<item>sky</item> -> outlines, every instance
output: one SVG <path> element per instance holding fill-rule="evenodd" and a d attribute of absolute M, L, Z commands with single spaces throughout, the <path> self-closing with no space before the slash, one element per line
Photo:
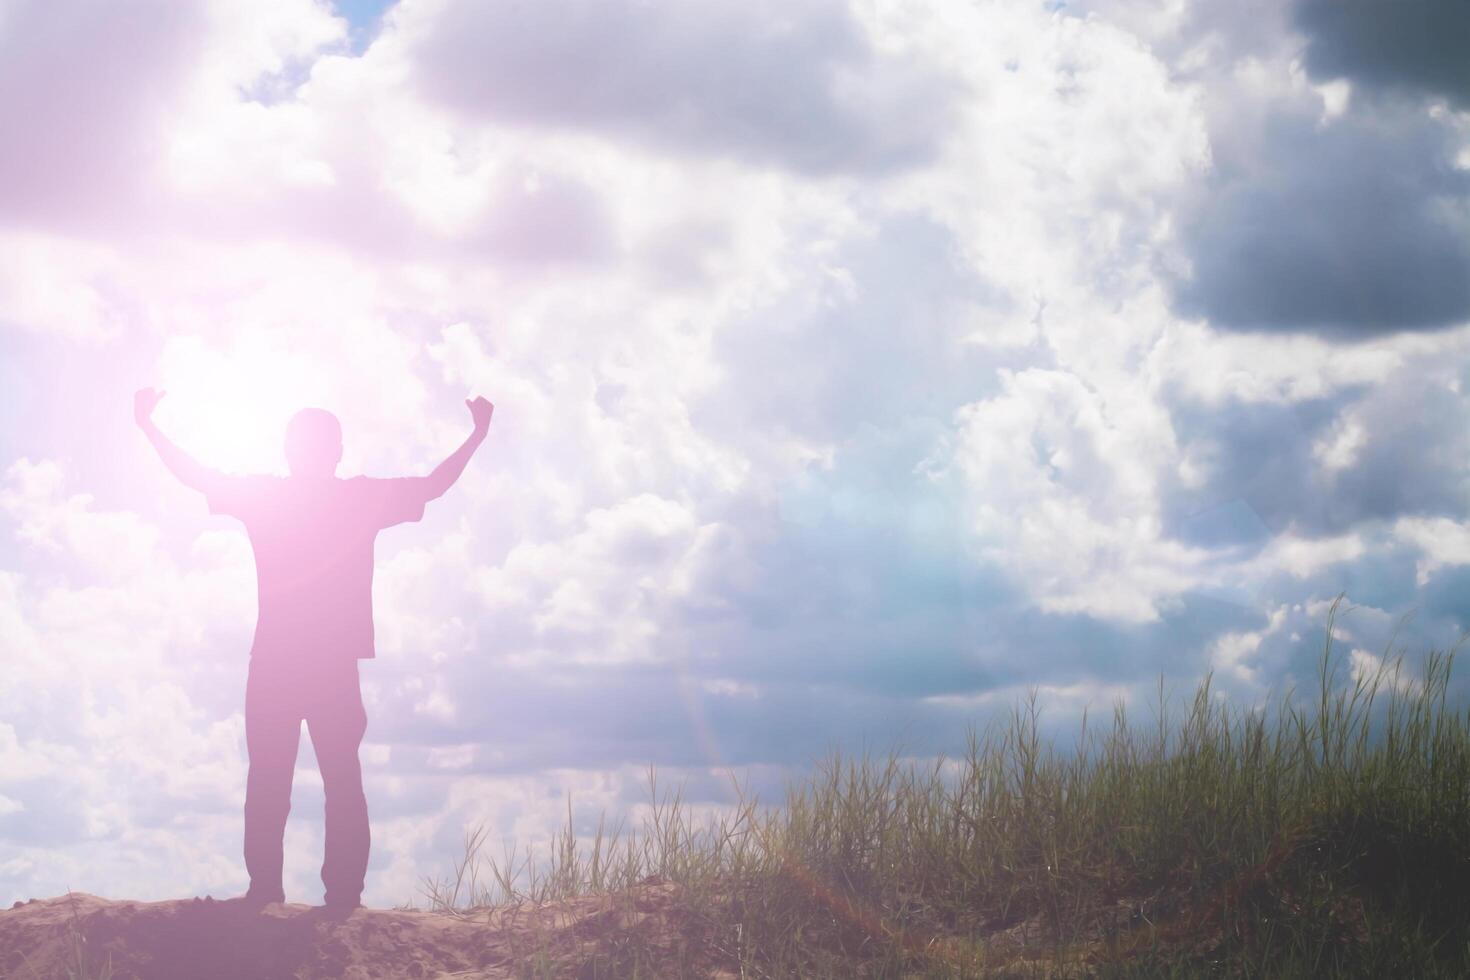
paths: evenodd
<path fill-rule="evenodd" d="M 542 843 L 572 808 L 577 829 L 645 812 L 649 765 L 705 813 L 729 805 L 732 774 L 769 801 L 833 747 L 927 757 L 964 751 L 965 736 L 1036 691 L 1047 729 L 1067 738 L 1085 711 L 1146 718 L 1161 683 L 1185 696 L 1210 671 L 1218 695 L 1246 707 L 1313 681 L 1334 596 L 1346 595 L 1333 642 L 1350 671 L 1455 645 L 1470 626 L 1470 59 L 1470 8 L 1459 0 L 1067 0 L 537 0 L 359 0 L 0 0 L 0 679 L 0 904 L 74 891 L 144 900 L 242 893 L 243 693 L 256 600 L 246 535 L 169 476 L 131 420 L 132 391 L 163 387 L 159 425 L 203 461 L 231 473 L 281 472 L 284 421 L 300 406 L 328 406 L 344 423 L 343 475 L 424 475 L 470 432 L 464 398 L 481 393 L 497 404 L 489 438 L 451 493 L 377 539 L 377 658 L 361 667 L 370 724 L 361 754 L 374 830 L 366 904 L 418 901 L 421 878 L 449 872 L 466 828 L 484 823 L 495 846 Z M 287 898 L 320 901 L 321 784 L 304 738 L 287 841 Z"/>

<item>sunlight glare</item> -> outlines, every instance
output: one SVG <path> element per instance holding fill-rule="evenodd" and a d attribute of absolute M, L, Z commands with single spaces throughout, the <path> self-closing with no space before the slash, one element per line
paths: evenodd
<path fill-rule="evenodd" d="M 158 385 L 167 393 L 156 413 L 160 426 L 202 463 L 230 473 L 285 473 L 283 442 L 287 420 L 301 407 L 329 403 L 324 375 L 293 353 L 269 347 L 260 341 L 245 340 L 228 349 L 212 349 L 193 336 L 170 341 L 163 351 Z"/>

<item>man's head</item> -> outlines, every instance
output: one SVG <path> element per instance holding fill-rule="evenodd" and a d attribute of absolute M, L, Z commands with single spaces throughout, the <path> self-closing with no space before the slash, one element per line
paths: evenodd
<path fill-rule="evenodd" d="M 285 443 L 285 453 L 292 476 L 325 477 L 333 475 L 342 455 L 342 436 L 340 422 L 331 412 L 318 408 L 306 408 L 295 414 L 288 422 Z"/>

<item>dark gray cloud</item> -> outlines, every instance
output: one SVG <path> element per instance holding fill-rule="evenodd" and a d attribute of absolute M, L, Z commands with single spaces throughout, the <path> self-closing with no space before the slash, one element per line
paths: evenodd
<path fill-rule="evenodd" d="M 1293 525 L 1310 536 L 1341 530 L 1345 523 L 1313 459 L 1313 444 L 1322 438 L 1345 400 L 1311 400 L 1290 405 L 1229 400 L 1219 404 L 1207 404 L 1181 399 L 1170 404 L 1171 420 L 1182 454 L 1201 463 L 1207 471 L 1201 488 L 1166 483 L 1162 501 L 1165 534 L 1192 545 L 1215 548 L 1242 547 L 1253 551 Z"/>
<path fill-rule="evenodd" d="M 836 2 L 800 3 L 712 1 L 654 5 L 633 0 L 556 0 L 532 3 L 455 0 L 414 41 L 414 57 L 423 87 L 433 98 L 472 115 L 518 123 L 561 125 L 620 132 L 656 144 L 772 162 L 809 172 L 882 170 L 927 159 L 943 131 L 944 89 L 914 66 L 896 64 L 873 51 L 847 8 Z"/>
<path fill-rule="evenodd" d="M 1441 617 L 1452 621 L 1460 631 L 1470 631 L 1470 565 L 1461 565 L 1437 570 L 1423 590 L 1421 607 L 1425 615 L 1431 617 Z"/>
<path fill-rule="evenodd" d="M 1470 320 L 1470 176 L 1453 165 L 1456 149 L 1451 128 L 1422 113 L 1353 111 L 1326 124 L 1307 106 L 1269 110 L 1260 132 L 1239 133 L 1216 127 L 1216 169 L 1185 210 L 1180 227 L 1193 276 L 1176 284 L 1176 306 L 1186 315 L 1207 317 L 1213 325 L 1234 329 L 1279 332 L 1311 332 L 1354 340 L 1405 330 L 1442 328 Z"/>
<path fill-rule="evenodd" d="M 1389 520 L 1400 516 L 1461 517 L 1470 487 L 1470 436 L 1464 422 L 1470 407 L 1464 395 L 1406 370 L 1387 383 L 1373 388 L 1355 409 L 1366 439 L 1353 464 L 1334 476 L 1331 494 L 1346 521 Z"/>
<path fill-rule="evenodd" d="M 1298 0 L 1293 11 L 1295 24 L 1308 38 L 1304 62 L 1309 73 L 1316 78 L 1346 77 L 1358 85 L 1443 96 L 1462 109 L 1470 109 L 1470 3 L 1455 0 Z"/>
<path fill-rule="evenodd" d="M 1164 533 L 1193 545 L 1254 551 L 1288 528 L 1307 538 L 1343 534 L 1366 522 L 1391 521 L 1400 517 L 1458 517 L 1470 488 L 1470 440 L 1462 421 L 1470 407 L 1465 397 L 1430 375 L 1426 364 L 1408 365 L 1377 385 L 1352 388 L 1325 397 L 1284 404 L 1231 400 L 1209 405 L 1174 396 L 1169 400 L 1172 422 L 1181 451 L 1207 468 L 1203 487 L 1166 484 L 1163 499 Z M 1318 458 L 1317 447 L 1335 441 L 1346 424 L 1356 429 L 1359 442 L 1346 465 L 1333 469 Z"/>

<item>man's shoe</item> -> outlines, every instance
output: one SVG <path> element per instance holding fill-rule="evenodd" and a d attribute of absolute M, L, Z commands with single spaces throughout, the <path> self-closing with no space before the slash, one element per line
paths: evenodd
<path fill-rule="evenodd" d="M 350 916 L 352 912 L 363 907 L 359 899 L 338 899 L 334 897 L 326 899 L 322 908 L 323 914 L 329 918 L 340 919 Z"/>
<path fill-rule="evenodd" d="M 285 902 L 283 890 L 275 890 L 257 889 L 252 886 L 240 900 L 243 906 L 253 909 L 261 909 L 269 904 Z"/>

